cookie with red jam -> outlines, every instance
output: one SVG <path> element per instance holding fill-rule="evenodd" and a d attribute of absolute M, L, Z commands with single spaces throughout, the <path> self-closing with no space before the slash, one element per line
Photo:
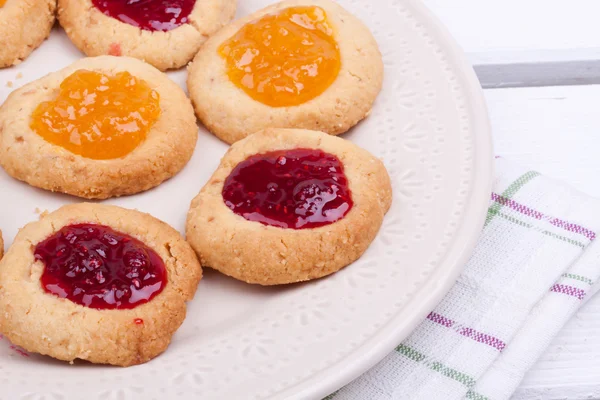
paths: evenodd
<path fill-rule="evenodd" d="M 263 285 L 276 285 L 312 280 L 336 272 L 359 258 L 374 239 L 391 204 L 392 192 L 389 176 L 382 162 L 371 154 L 348 141 L 316 131 L 283 129 L 269 129 L 252 135 L 234 144 L 225 155 L 216 171 L 192 203 L 188 214 L 186 230 L 187 239 L 198 255 L 203 266 L 213 268 L 242 281 Z"/>
<path fill-rule="evenodd" d="M 0 68 L 6 67 L 18 64 L 30 55 L 31 52 L 39 46 L 48 36 L 55 20 L 56 0 L 0 0 Z"/>
<path fill-rule="evenodd" d="M 65 361 L 84 360 L 94 363 L 128 366 L 147 362 L 167 349 L 172 336 L 182 323 L 186 314 L 186 302 L 192 299 L 202 275 L 202 271 L 194 252 L 177 231 L 166 224 L 147 214 L 114 206 L 82 203 L 63 207 L 23 227 L 0 264 L 0 332 L 13 343 L 29 351 L 46 355 Z"/>
<path fill-rule="evenodd" d="M 331 0 L 285 0 L 235 21 L 219 31 L 204 44 L 189 67 L 187 86 L 198 117 L 208 130 L 227 143 L 233 143 L 257 131 L 269 128 L 293 128 L 317 130 L 334 135 L 342 134 L 370 114 L 373 104 L 382 87 L 383 75 L 383 61 L 377 43 L 368 28 L 356 17 Z"/>
<path fill-rule="evenodd" d="M 235 16 L 236 0 L 142 0 L 138 1 L 126 0 L 58 0 L 58 20 L 73 43 L 88 56 L 109 55 L 134 57 L 146 61 L 162 71 L 182 67 L 190 61 L 209 36 L 226 24 Z"/>
<path fill-rule="evenodd" d="M 181 88 L 160 71 L 148 64 L 130 57 L 101 56 L 79 60 L 68 67 L 32 82 L 11 93 L 0 109 L 0 164 L 8 174 L 35 187 L 91 199 L 101 199 L 138 193 L 156 186 L 178 173 L 192 156 L 198 135 L 196 120 L 190 101 Z"/>

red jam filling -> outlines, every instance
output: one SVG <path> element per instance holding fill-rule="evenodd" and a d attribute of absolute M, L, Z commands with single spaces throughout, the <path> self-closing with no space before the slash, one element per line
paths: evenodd
<path fill-rule="evenodd" d="M 190 14 L 194 7 L 196 0 L 92 0 L 93 5 L 104 14 L 120 21 L 126 23 L 144 30 L 153 31 L 169 31 L 183 24 L 188 23 Z"/>
<path fill-rule="evenodd" d="M 283 228 L 300 229 L 315 228 L 333 223 L 343 218 L 352 208 L 353 204 L 342 162 L 335 156 L 319 150 L 298 148 L 300 149 L 275 151 L 251 156 L 237 165 L 225 181 L 222 194 L 225 204 L 235 213 L 250 221 Z"/>
<path fill-rule="evenodd" d="M 46 292 L 84 306 L 96 309 L 131 309 L 149 301 L 163 290 L 167 281 L 167 274 L 165 266 L 159 255 L 139 240 L 105 226 L 93 224 L 78 224 L 64 227 L 37 245 L 34 251 L 35 259 L 43 262 L 45 266 L 41 279 L 41 283 Z"/>

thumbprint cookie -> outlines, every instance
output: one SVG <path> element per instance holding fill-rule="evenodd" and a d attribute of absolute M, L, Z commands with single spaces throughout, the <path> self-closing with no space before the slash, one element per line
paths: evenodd
<path fill-rule="evenodd" d="M 187 239 L 200 258 L 201 264 L 248 283 L 272 285 L 312 280 L 334 273 L 359 258 L 374 239 L 391 204 L 392 194 L 389 176 L 382 162 L 368 152 L 345 140 L 316 131 L 284 129 L 269 129 L 254 134 L 234 144 L 225 155 L 216 171 L 191 204 L 186 227 Z"/>
<path fill-rule="evenodd" d="M 22 61 L 47 38 L 53 25 L 55 20 L 56 0 L 0 0 L 0 68 L 15 65 Z"/>
<path fill-rule="evenodd" d="M 150 215 L 113 206 L 82 203 L 63 207 L 23 227 L 0 264 L 0 332 L 13 343 L 29 351 L 68 361 L 79 359 L 95 363 L 129 366 L 146 362 L 165 351 L 169 344 L 172 336 L 182 323 L 186 314 L 186 302 L 192 300 L 203 273 L 194 252 L 177 231 Z"/>
<path fill-rule="evenodd" d="M 205 43 L 189 67 L 188 88 L 197 116 L 210 131 L 227 143 L 233 143 L 257 131 L 268 128 L 297 128 L 317 130 L 336 135 L 345 132 L 369 114 L 374 101 L 382 86 L 383 70 L 382 58 L 375 39 L 364 24 L 331 0 L 290 0 L 273 5 L 235 22 L 222 29 Z"/>
<path fill-rule="evenodd" d="M 197 126 L 192 106 L 184 92 L 164 74 L 148 64 L 133 58 L 101 56 L 80 60 L 60 71 L 52 73 L 13 92 L 0 108 L 0 165 L 13 177 L 40 188 L 91 199 L 100 199 L 137 193 L 155 187 L 180 171 L 191 157 L 197 138 Z"/>
<path fill-rule="evenodd" d="M 88 56 L 108 55 L 133 57 L 146 61 L 161 70 L 178 68 L 188 63 L 195 55 L 204 41 L 213 33 L 232 20 L 236 9 L 236 0 L 152 0 L 148 1 L 114 0 L 58 0 L 58 20 L 73 43 Z"/>

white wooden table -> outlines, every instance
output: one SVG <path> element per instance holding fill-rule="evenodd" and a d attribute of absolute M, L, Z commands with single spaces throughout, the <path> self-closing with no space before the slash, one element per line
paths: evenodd
<path fill-rule="evenodd" d="M 588 194 L 600 197 L 600 2 L 596 0 L 423 0 L 446 25 L 467 54 L 483 85 L 491 118 L 496 153 L 568 183 Z M 514 396 L 514 400 L 600 399 L 600 294 L 588 302 L 558 336 L 544 355 L 527 375 Z"/>

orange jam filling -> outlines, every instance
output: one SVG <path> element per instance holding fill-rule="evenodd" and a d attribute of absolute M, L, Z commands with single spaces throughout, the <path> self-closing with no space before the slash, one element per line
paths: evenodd
<path fill-rule="evenodd" d="M 7 0 L 0 0 L 0 8 L 3 7 Z"/>
<path fill-rule="evenodd" d="M 102 160 L 122 157 L 133 151 L 146 137 L 150 129 L 160 116 L 159 94 L 144 81 L 133 76 L 128 72 L 121 72 L 111 75 L 85 70 L 78 70 L 61 82 L 59 95 L 53 100 L 40 103 L 33 112 L 30 124 L 31 129 L 50 143 L 60 146 L 71 152 L 87 158 Z"/>
<path fill-rule="evenodd" d="M 274 107 L 296 106 L 306 102 L 320 95 L 335 81 L 339 73 L 341 63 L 339 47 L 334 37 L 333 30 L 323 9 L 315 6 L 300 6 L 285 9 L 276 14 L 267 15 L 242 27 L 235 35 L 224 42 L 219 49 L 219 54 L 226 60 L 228 77 L 237 86 L 242 89 L 252 98 L 264 104 Z"/>

